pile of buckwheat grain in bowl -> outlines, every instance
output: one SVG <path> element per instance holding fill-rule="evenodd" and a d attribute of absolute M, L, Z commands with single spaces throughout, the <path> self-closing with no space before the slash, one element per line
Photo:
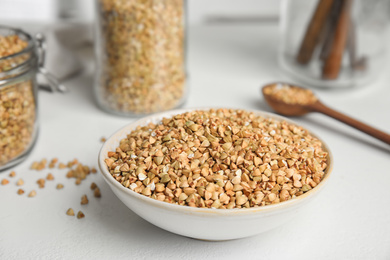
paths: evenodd
<path fill-rule="evenodd" d="M 146 114 L 171 109 L 179 105 L 183 98 L 185 90 L 184 25 L 184 0 L 163 1 L 139 0 L 98 0 L 100 26 L 98 30 L 100 36 L 98 44 L 98 59 L 101 73 L 97 85 L 97 96 L 100 103 L 110 110 L 123 113 L 140 114 Z"/>
<path fill-rule="evenodd" d="M 0 87 L 0 166 L 4 165 L 21 155 L 31 145 L 35 132 L 36 107 L 33 89 L 33 82 L 29 79 Z M 0 58 L 6 57 L 20 52 L 27 47 L 28 43 L 20 38 L 18 35 L 12 35 L 4 36 L 0 35 Z M 0 80 L 4 80 L 10 77 L 5 72 L 9 71 L 29 57 L 25 55 L 21 55 L 11 59 L 4 59 L 0 61 Z"/>
<path fill-rule="evenodd" d="M 328 155 L 321 141 L 314 137 L 306 130 L 298 126 L 271 118 L 265 118 L 243 110 L 222 109 L 201 111 L 191 111 L 168 118 L 164 118 L 157 124 L 152 123 L 138 127 L 121 140 L 115 151 L 108 152 L 105 162 L 111 175 L 125 187 L 135 192 L 157 200 L 192 207 L 225 209 L 257 207 L 286 201 L 301 195 L 316 187 L 323 179 L 328 163 Z"/>

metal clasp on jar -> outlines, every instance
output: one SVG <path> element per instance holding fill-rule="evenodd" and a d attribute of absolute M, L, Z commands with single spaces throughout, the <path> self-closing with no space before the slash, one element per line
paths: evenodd
<path fill-rule="evenodd" d="M 52 74 L 44 67 L 46 52 L 47 47 L 44 35 L 40 33 L 39 33 L 35 35 L 35 39 L 37 47 L 38 55 L 38 72 L 45 78 L 48 83 L 48 85 L 42 84 L 39 85 L 39 88 L 47 91 L 54 92 L 59 92 L 63 93 L 68 92 L 68 89 L 58 81 L 56 77 Z"/>

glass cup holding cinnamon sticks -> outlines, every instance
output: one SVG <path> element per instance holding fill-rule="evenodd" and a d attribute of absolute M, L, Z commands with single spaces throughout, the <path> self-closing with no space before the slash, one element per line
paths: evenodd
<path fill-rule="evenodd" d="M 387 27 L 389 11 L 387 0 L 283 0 L 282 5 L 281 26 L 282 30 L 281 44 L 279 54 L 279 61 L 282 68 L 291 76 L 310 86 L 321 87 L 334 87 L 339 88 L 366 85 L 372 82 L 378 77 L 384 66 L 387 41 Z"/>

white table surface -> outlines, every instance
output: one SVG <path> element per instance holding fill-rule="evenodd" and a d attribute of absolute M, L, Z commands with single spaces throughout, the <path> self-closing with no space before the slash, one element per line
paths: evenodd
<path fill-rule="evenodd" d="M 111 134 L 134 119 L 114 116 L 101 111 L 96 107 L 92 93 L 93 83 L 92 78 L 93 68 L 64 84 L 72 91 L 65 95 L 40 92 L 40 130 L 38 142 L 27 160 L 21 164 L 0 174 L 0 178 L 10 179 L 10 184 L 0 187 L 0 259 L 213 259 L 390 259 L 390 150 L 388 146 L 345 125 L 319 114 L 312 114 L 295 120 L 315 133 L 327 142 L 333 153 L 335 161 L 333 176 L 324 190 L 299 216 L 280 228 L 249 238 L 224 242 L 205 242 L 179 236 L 157 228 L 139 217 L 118 200 L 99 174 L 91 175 L 81 185 L 76 186 L 73 179 L 67 179 L 65 170 L 44 170 L 40 172 L 29 170 L 31 163 L 39 159 L 57 157 L 64 162 L 77 158 L 84 164 L 97 167 L 97 155 L 101 145 L 100 138 Z M 225 25 L 201 26 L 190 28 L 189 41 L 189 77 L 190 92 L 185 107 L 213 106 L 223 106 L 271 111 L 259 93 L 259 87 L 267 82 L 285 79 L 278 67 L 276 60 L 278 30 L 275 24 L 258 25 Z M 384 74 L 377 82 L 359 89 L 315 91 L 326 104 L 384 130 L 390 131 L 390 74 Z M 22 177 L 26 183 L 21 187 L 27 192 L 33 189 L 37 190 L 37 197 L 31 198 L 17 195 L 16 181 Z M 51 171 L 55 177 L 54 182 L 47 181 L 45 189 L 39 189 L 35 180 L 45 177 Z M 82 220 L 64 214 L 70 206 L 77 212 L 80 208 L 87 216 Z M 89 186 L 93 180 L 101 188 L 102 198 L 94 198 Z M 81 207 L 80 197 L 87 193 L 90 203 Z M 64 183 L 65 189 L 55 190 L 55 183 Z M 11 170 L 16 171 L 17 176 L 12 178 L 7 177 Z"/>

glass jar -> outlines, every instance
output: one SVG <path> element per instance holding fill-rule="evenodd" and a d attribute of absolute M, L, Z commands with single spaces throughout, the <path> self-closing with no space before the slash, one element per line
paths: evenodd
<path fill-rule="evenodd" d="M 176 108 L 183 103 L 186 92 L 185 39 L 185 0 L 96 0 L 97 14 L 95 50 L 97 63 L 97 67 L 95 79 L 95 94 L 97 102 L 103 110 L 116 114 L 128 116 L 142 115 Z"/>
<path fill-rule="evenodd" d="M 55 78 L 43 68 L 44 54 L 45 51 L 43 47 L 44 39 L 39 35 L 34 39 L 28 34 L 18 29 L 0 26 L 0 171 L 10 167 L 24 160 L 32 149 L 37 137 L 38 130 L 37 89 L 38 91 L 37 74 L 38 72 L 44 75 L 52 90 L 57 89 L 61 92 L 66 90 L 63 86 L 59 85 Z"/>
<path fill-rule="evenodd" d="M 0 27 L 0 37 L 14 37 L 14 43 L 7 46 L 0 50 L 0 67 L 0 170 L 10 167 L 23 160 L 32 148 L 37 136 L 38 127 L 37 120 L 37 88 L 36 75 L 38 68 L 38 56 L 34 42 L 29 35 L 19 30 L 5 27 Z M 1 52 L 6 50 L 21 47 L 19 46 L 24 45 L 22 50 L 7 56 L 1 55 Z"/>
<path fill-rule="evenodd" d="M 384 66 L 387 33 L 388 11 L 388 0 L 375 0 L 371 1 L 361 0 L 319 0 L 315 1 L 299 0 L 283 0 L 281 18 L 281 44 L 279 54 L 279 62 L 284 71 L 293 77 L 310 86 L 323 87 L 334 87 L 338 88 L 364 85 L 376 79 Z"/>

